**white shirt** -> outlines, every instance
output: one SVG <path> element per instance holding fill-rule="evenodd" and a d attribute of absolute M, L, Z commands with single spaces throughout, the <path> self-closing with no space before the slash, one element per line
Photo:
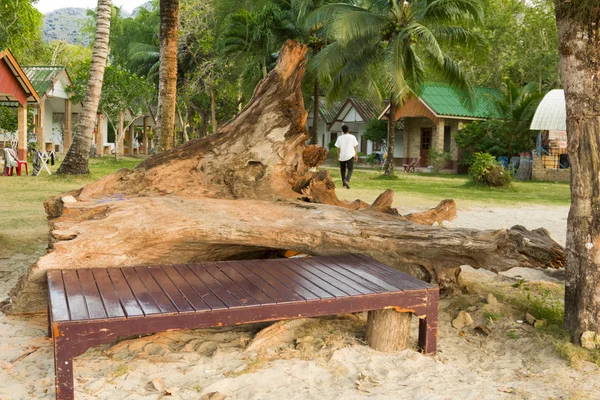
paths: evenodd
<path fill-rule="evenodd" d="M 337 137 L 335 144 L 335 148 L 336 147 L 340 149 L 339 154 L 339 161 L 347 161 L 356 156 L 355 146 L 358 146 L 358 142 L 355 136 L 349 133 L 345 133 Z"/>

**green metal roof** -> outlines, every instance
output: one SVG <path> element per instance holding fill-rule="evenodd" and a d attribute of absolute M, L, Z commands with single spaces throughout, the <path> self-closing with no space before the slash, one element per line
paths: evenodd
<path fill-rule="evenodd" d="M 473 110 L 461 103 L 461 98 L 457 90 L 446 85 L 440 84 L 423 84 L 421 93 L 419 97 L 438 115 L 477 118 L 482 118 L 499 117 L 498 112 L 493 102 L 494 98 L 498 98 L 501 94 L 498 90 L 489 88 L 477 87 L 473 88 L 475 94 Z"/>
<path fill-rule="evenodd" d="M 51 89 L 56 78 L 65 71 L 65 66 L 24 66 L 23 70 L 27 76 L 37 93 L 42 97 Z"/>

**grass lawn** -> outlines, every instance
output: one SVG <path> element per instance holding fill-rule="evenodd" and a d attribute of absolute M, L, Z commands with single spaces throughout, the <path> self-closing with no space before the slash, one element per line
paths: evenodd
<path fill-rule="evenodd" d="M 396 192 L 396 206 L 402 205 L 407 202 L 402 198 L 406 198 L 415 205 L 415 200 L 422 199 L 435 205 L 442 199 L 449 198 L 456 200 L 459 205 L 484 205 L 492 203 L 503 206 L 526 204 L 535 205 L 570 205 L 570 189 L 568 183 L 537 182 L 514 182 L 510 188 L 490 188 L 478 186 L 471 183 L 466 175 L 459 175 L 449 174 L 435 175 L 424 173 L 417 173 L 409 174 L 398 172 L 396 176 L 392 179 L 382 176 L 382 172 L 377 170 L 359 170 L 355 169 L 351 184 L 351 190 L 337 189 L 339 198 L 348 199 L 360 198 L 368 202 L 372 201 L 385 189 L 390 188 Z M 336 183 L 336 187 L 341 188 L 341 180 L 339 169 L 330 167 L 332 177 Z"/>
<path fill-rule="evenodd" d="M 0 177 L 0 206 L 2 210 L 0 214 L 0 257 L 7 257 L 17 253 L 41 253 L 47 243 L 48 230 L 43 202 L 49 196 L 79 188 L 88 183 L 99 179 L 113 172 L 123 168 L 133 168 L 143 160 L 139 158 L 123 158 L 116 162 L 113 157 L 91 158 L 90 163 L 91 174 L 87 176 L 49 176 L 45 170 L 38 177 L 26 176 Z M 58 164 L 50 168 L 53 172 L 57 170 Z"/>

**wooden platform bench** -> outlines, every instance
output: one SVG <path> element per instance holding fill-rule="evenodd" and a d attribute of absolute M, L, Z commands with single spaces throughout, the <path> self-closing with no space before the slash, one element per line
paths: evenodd
<path fill-rule="evenodd" d="M 242 261 L 208 262 L 191 265 L 169 265 L 165 266 L 52 270 L 47 273 L 49 292 L 49 325 L 54 347 L 56 399 L 74 399 L 73 358 L 82 354 L 92 346 L 114 342 L 120 337 L 161 332 L 170 330 L 215 327 L 305 317 L 310 317 L 388 309 L 415 314 L 419 317 L 419 345 L 426 354 L 436 352 L 438 303 L 438 288 L 362 255 L 336 256 Z"/>

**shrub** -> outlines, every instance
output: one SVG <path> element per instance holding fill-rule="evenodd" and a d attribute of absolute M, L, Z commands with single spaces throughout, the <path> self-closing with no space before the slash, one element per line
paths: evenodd
<path fill-rule="evenodd" d="M 504 170 L 504 169 L 492 155 L 488 153 L 478 152 L 473 154 L 471 167 L 469 169 L 469 176 L 476 182 L 483 185 L 496 187 L 509 185 L 511 181 L 510 173 Z"/>
<path fill-rule="evenodd" d="M 371 153 L 373 154 L 369 154 L 366 159 L 366 163 L 371 166 L 378 165 L 380 161 L 378 155 L 375 153 Z"/>
<path fill-rule="evenodd" d="M 428 155 L 428 159 L 429 165 L 433 166 L 433 173 L 440 173 L 442 169 L 446 167 L 450 163 L 451 159 L 451 152 L 444 152 L 436 148 L 430 148 Z"/>

